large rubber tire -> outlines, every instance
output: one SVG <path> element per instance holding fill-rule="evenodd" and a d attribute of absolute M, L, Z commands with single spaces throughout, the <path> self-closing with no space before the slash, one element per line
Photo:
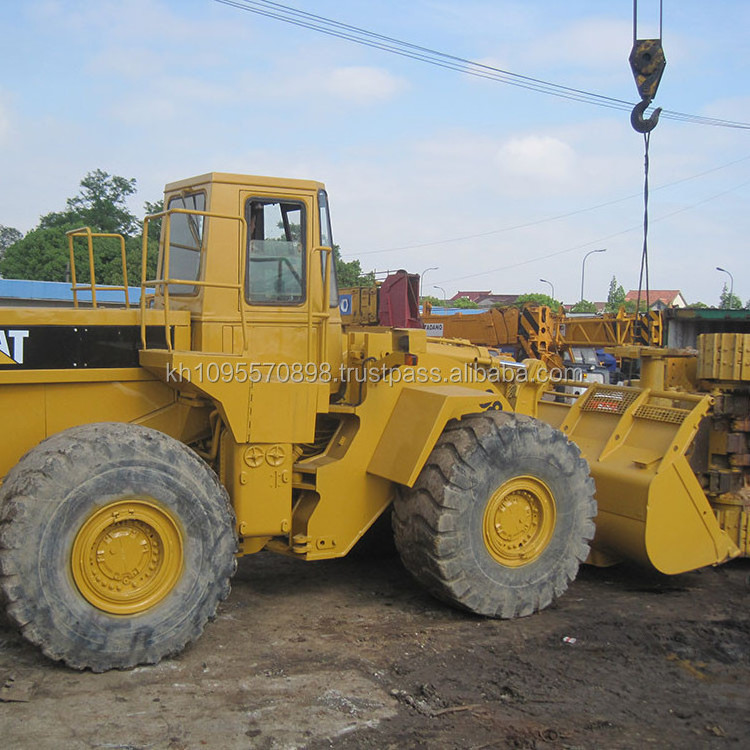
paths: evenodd
<path fill-rule="evenodd" d="M 155 430 L 129 424 L 101 423 L 71 428 L 52 436 L 27 453 L 9 473 L 0 489 L 0 586 L 8 605 L 8 615 L 28 640 L 40 647 L 46 655 L 77 669 L 89 668 L 96 672 L 153 663 L 179 651 L 199 636 L 230 589 L 230 579 L 236 568 L 234 520 L 226 492 L 211 469 L 185 445 Z M 153 583 L 161 584 L 150 599 L 139 594 Z M 120 549 L 128 549 L 128 563 L 117 562 Z M 105 599 L 103 607 L 96 603 L 99 586 Z M 119 583 L 129 584 L 133 590 L 118 593 Z"/>
<path fill-rule="evenodd" d="M 564 592 L 588 554 L 596 512 L 593 481 L 579 451 L 560 431 L 529 417 L 491 411 L 448 424 L 412 489 L 404 488 L 394 503 L 393 521 L 396 546 L 404 564 L 411 574 L 438 598 L 483 616 L 508 618 L 525 616 L 543 608 Z"/>

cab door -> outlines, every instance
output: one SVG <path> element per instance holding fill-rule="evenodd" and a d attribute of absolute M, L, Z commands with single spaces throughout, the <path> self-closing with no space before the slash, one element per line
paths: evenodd
<path fill-rule="evenodd" d="M 312 193 L 250 188 L 240 193 L 241 211 L 247 221 L 247 245 L 245 249 L 245 281 L 244 298 L 252 394 L 249 435 L 251 442 L 308 442 L 313 440 L 317 413 L 327 411 L 334 372 L 325 350 L 328 304 L 323 305 L 320 252 L 316 250 L 319 231 L 316 195 Z"/>

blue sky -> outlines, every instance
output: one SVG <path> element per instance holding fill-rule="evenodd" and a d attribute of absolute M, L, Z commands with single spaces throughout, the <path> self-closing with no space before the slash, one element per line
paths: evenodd
<path fill-rule="evenodd" d="M 637 287 L 641 247 L 643 139 L 630 128 L 628 113 L 558 99 L 448 71 L 304 30 L 208 0 L 27 0 L 0 4 L 4 40 L 0 58 L 5 75 L 0 80 L 0 224 L 28 231 L 42 214 L 62 208 L 86 173 L 97 168 L 138 180 L 139 191 L 132 208 L 141 215 L 143 201 L 158 199 L 165 182 L 213 170 L 307 178 L 325 181 L 331 199 L 335 238 L 346 258 L 359 258 L 366 270 L 439 268 L 426 275 L 424 291 L 486 289 L 500 293 L 547 292 L 542 277 L 553 281 L 557 297 L 574 302 L 580 295 L 581 261 L 588 249 L 608 248 L 586 261 L 586 298 L 604 300 L 612 274 L 626 289 Z M 296 7 L 394 37 L 534 77 L 635 102 L 637 94 L 627 60 L 632 41 L 631 0 L 491 2 L 290 0 Z M 726 276 L 714 270 L 717 265 L 731 270 L 742 302 L 750 298 L 747 245 L 750 234 L 750 132 L 661 120 L 651 138 L 651 289 L 681 289 L 688 300 L 716 303 Z M 664 44 L 668 63 L 656 101 L 669 110 L 749 122 L 750 3 L 664 0 Z M 640 0 L 643 37 L 654 32 L 657 1 Z"/>

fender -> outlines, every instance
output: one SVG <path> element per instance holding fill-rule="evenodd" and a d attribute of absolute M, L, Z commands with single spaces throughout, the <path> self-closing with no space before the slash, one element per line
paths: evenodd
<path fill-rule="evenodd" d="M 414 484 L 445 426 L 452 419 L 459 419 L 466 414 L 474 414 L 489 410 L 513 411 L 509 403 L 500 393 L 482 391 L 458 385 L 437 386 L 411 386 L 403 388 L 399 396 L 367 468 L 368 473 L 410 487 Z"/>

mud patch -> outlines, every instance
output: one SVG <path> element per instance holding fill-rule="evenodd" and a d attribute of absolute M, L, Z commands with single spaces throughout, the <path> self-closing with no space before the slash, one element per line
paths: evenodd
<path fill-rule="evenodd" d="M 202 638 L 183 654 L 160 665 L 98 675 L 74 672 L 49 662 L 4 623 L 0 623 L 0 682 L 13 675 L 36 687 L 26 702 L 0 703 L 4 748 L 225 748 L 230 749 L 325 748 L 537 748 L 740 748 L 750 735 L 746 693 L 750 677 L 750 617 L 748 613 L 747 560 L 670 579 L 631 569 L 584 569 L 563 598 L 542 613 L 515 621 L 488 621 L 447 608 L 424 593 L 394 559 L 347 560 L 308 564 L 264 554 L 242 561 L 232 594 Z"/>

